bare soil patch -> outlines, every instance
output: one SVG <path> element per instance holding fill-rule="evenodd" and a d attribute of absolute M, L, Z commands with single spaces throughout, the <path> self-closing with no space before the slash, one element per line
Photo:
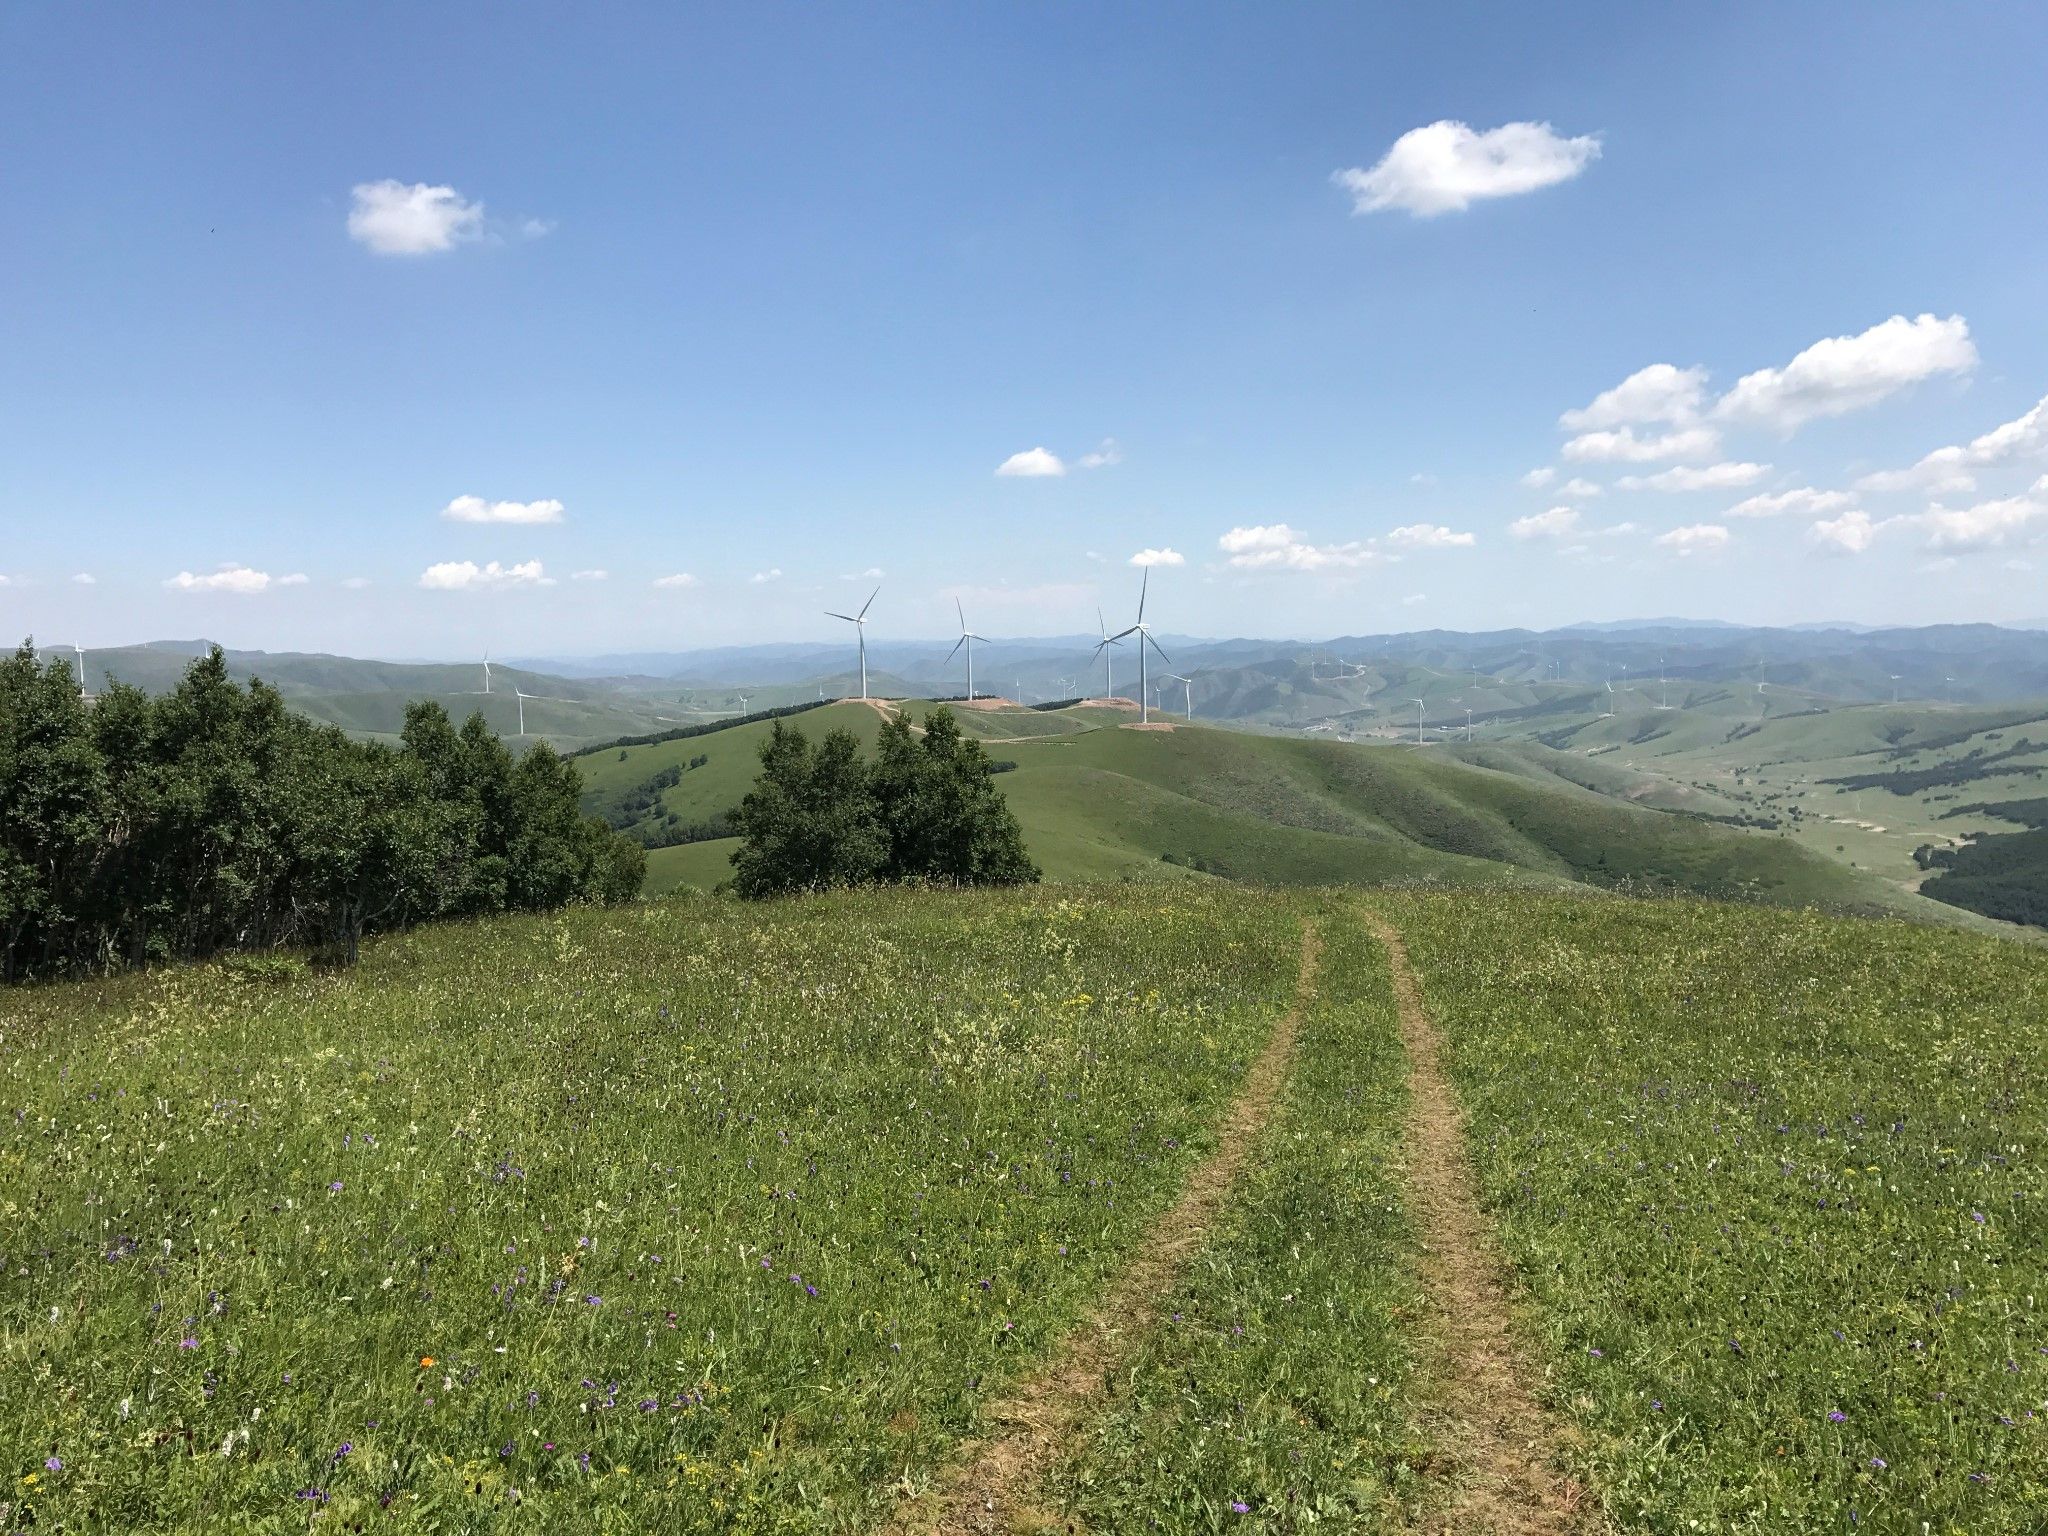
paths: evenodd
<path fill-rule="evenodd" d="M 887 1528 L 895 1536 L 984 1536 L 1055 1529 L 1060 1522 L 1032 1504 L 1064 1439 L 1143 1333 L 1157 1323 L 1159 1301 L 1205 1239 L 1259 1133 L 1269 1120 L 1283 1089 L 1303 1008 L 1313 993 L 1319 944 L 1314 924 L 1304 924 L 1295 1002 L 1279 1021 L 1225 1113 L 1214 1150 L 1192 1170 L 1178 1198 L 1135 1247 L 1133 1260 L 1113 1277 L 1096 1309 L 1057 1346 L 1047 1364 L 989 1412 L 996 1429 L 988 1438 L 963 1445 L 960 1458 L 932 1492 L 905 1506 Z"/>
<path fill-rule="evenodd" d="M 1149 721 L 1145 722 L 1126 722 L 1118 728 L 1136 731 L 1156 731 L 1171 732 L 1178 728 L 1175 722 L 1168 721 Z"/>
<path fill-rule="evenodd" d="M 1429 1531 L 1506 1533 L 1510 1536 L 1563 1536 L 1602 1529 L 1585 1486 L 1554 1469 L 1563 1432 L 1529 1386 L 1535 1375 L 1515 1336 L 1512 1291 L 1506 1267 L 1478 1203 L 1476 1182 L 1466 1153 L 1464 1114 L 1443 1067 L 1443 1040 L 1426 1010 L 1400 934 L 1382 916 L 1367 911 L 1362 919 L 1388 951 L 1402 1036 L 1411 1064 L 1411 1107 L 1406 1139 L 1406 1180 L 1421 1247 L 1420 1269 L 1426 1300 L 1425 1334 L 1440 1358 L 1429 1379 L 1425 1426 L 1449 1465 L 1430 1469 L 1443 1477 L 1444 1508 L 1421 1527 Z"/>

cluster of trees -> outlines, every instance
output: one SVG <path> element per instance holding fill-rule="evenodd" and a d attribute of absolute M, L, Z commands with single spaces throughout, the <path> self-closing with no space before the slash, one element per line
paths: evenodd
<path fill-rule="evenodd" d="M 991 777 L 991 765 L 979 743 L 962 735 L 954 715 L 943 707 L 926 716 L 921 737 L 900 714 L 883 727 L 873 762 L 864 760 L 856 736 L 836 729 L 815 744 L 801 732 L 778 721 L 761 747 L 762 773 L 732 819 L 744 842 L 733 858 L 735 891 L 752 898 L 886 882 L 924 882 L 949 885 L 1004 885 L 1036 882 L 1040 873 L 1026 852 L 1020 827 Z"/>
<path fill-rule="evenodd" d="M 356 741 L 293 713 L 273 687 L 235 685 L 219 649 L 194 662 L 176 689 L 157 698 L 120 684 L 89 704 L 62 663 L 41 666 L 27 643 L 0 664 L 0 977 L 11 980 L 283 945 L 315 946 L 352 959 L 363 934 L 435 918 L 637 897 L 645 869 L 645 851 L 579 811 L 580 777 L 575 767 L 541 744 L 516 761 L 478 715 L 457 730 L 437 704 L 411 706 L 398 747 Z"/>

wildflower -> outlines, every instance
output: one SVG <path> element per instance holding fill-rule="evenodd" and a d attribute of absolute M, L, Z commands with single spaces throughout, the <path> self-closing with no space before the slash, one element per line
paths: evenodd
<path fill-rule="evenodd" d="M 1828 1411 L 1827 1418 L 1829 1422 L 1838 1424 L 1846 1421 L 1847 1415 L 1843 1412 L 1837 1409 Z"/>
<path fill-rule="evenodd" d="M 1248 1513 L 1250 1509 L 1249 1504 L 1245 1501 L 1233 1499 L 1230 1506 L 1234 1513 L 1243 1514 Z"/>
<path fill-rule="evenodd" d="M 1888 1468 L 1888 1463 L 1884 1458 L 1875 1456 L 1870 1459 L 1870 1465 L 1873 1469 L 1880 1470 L 1884 1470 Z"/>
<path fill-rule="evenodd" d="M 338 1193 L 342 1191 L 344 1187 L 343 1181 L 339 1180 L 335 1180 L 330 1183 L 328 1187 L 331 1193 Z"/>
<path fill-rule="evenodd" d="M 598 1307 L 602 1305 L 602 1298 L 595 1295 L 588 1294 L 583 1298 L 587 1304 L 593 1307 Z"/>
<path fill-rule="evenodd" d="M 1986 1216 L 1980 1211 L 1973 1210 L 1971 1216 L 1974 1223 L 1979 1224 L 1985 1224 L 1987 1220 Z"/>
<path fill-rule="evenodd" d="M 352 1442 L 344 1441 L 331 1456 L 331 1462 L 339 1463 L 352 1453 L 354 1448 Z"/>
<path fill-rule="evenodd" d="M 199 1348 L 199 1342 L 196 1336 L 187 1335 L 179 1340 L 179 1348 L 185 1350 L 193 1350 Z"/>
<path fill-rule="evenodd" d="M 59 1457 L 52 1455 L 44 1463 L 45 1469 L 51 1472 L 57 1472 L 62 1470 L 63 1464 Z"/>
<path fill-rule="evenodd" d="M 425 1369 L 433 1367 L 436 1363 L 435 1357 L 428 1355 L 423 1355 L 420 1359 L 419 1364 L 421 1369 Z"/>
<path fill-rule="evenodd" d="M 1604 1351 L 1597 1347 L 1593 1347 L 1588 1350 L 1589 1355 L 1594 1358 L 1604 1358 Z"/>

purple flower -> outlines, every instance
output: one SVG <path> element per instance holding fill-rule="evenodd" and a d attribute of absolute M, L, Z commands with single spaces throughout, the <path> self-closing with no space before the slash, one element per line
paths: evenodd
<path fill-rule="evenodd" d="M 343 1181 L 339 1180 L 334 1180 L 329 1185 L 330 1192 L 338 1193 L 342 1191 L 344 1187 Z"/>
<path fill-rule="evenodd" d="M 315 1487 L 308 1487 L 297 1491 L 294 1496 L 298 1500 L 315 1502 L 325 1505 L 329 1500 L 329 1495 L 325 1490 Z"/>
<path fill-rule="evenodd" d="M 1243 1514 L 1249 1512 L 1250 1507 L 1247 1502 L 1240 1500 L 1232 1500 L 1230 1507 L 1234 1513 Z"/>
<path fill-rule="evenodd" d="M 1829 1422 L 1838 1424 L 1846 1421 L 1847 1415 L 1843 1412 L 1837 1409 L 1828 1411 L 1827 1418 Z"/>
<path fill-rule="evenodd" d="M 597 1307 L 602 1305 L 602 1297 L 587 1294 L 584 1299 L 587 1304 L 593 1307 Z"/>
<path fill-rule="evenodd" d="M 1596 1346 L 1588 1350 L 1589 1355 L 1595 1358 L 1604 1358 L 1604 1351 Z"/>
<path fill-rule="evenodd" d="M 179 1348 L 186 1350 L 191 1350 L 199 1348 L 199 1342 L 196 1337 L 187 1335 L 179 1340 Z"/>
<path fill-rule="evenodd" d="M 1653 1399 L 1651 1405 L 1652 1410 L 1656 1412 L 1660 1412 L 1664 1411 L 1664 1405 L 1661 1399 Z"/>
<path fill-rule="evenodd" d="M 1870 1459 L 1870 1465 L 1873 1469 L 1880 1470 L 1884 1470 L 1888 1468 L 1888 1463 L 1884 1458 L 1875 1456 Z"/>
<path fill-rule="evenodd" d="M 344 1441 L 331 1456 L 331 1462 L 338 1463 L 345 1459 L 354 1449 L 352 1442 Z"/>
<path fill-rule="evenodd" d="M 1979 1224 L 1985 1224 L 1987 1220 L 1984 1214 L 1980 1211 L 1973 1210 L 1971 1214 L 1973 1222 Z"/>
<path fill-rule="evenodd" d="M 59 1457 L 52 1455 L 44 1463 L 45 1469 L 51 1472 L 60 1472 L 64 1465 Z"/>

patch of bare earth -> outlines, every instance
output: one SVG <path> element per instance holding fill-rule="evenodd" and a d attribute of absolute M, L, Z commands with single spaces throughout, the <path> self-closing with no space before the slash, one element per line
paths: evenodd
<path fill-rule="evenodd" d="M 1113 1277 L 1097 1308 L 1057 1345 L 1048 1363 L 988 1412 L 996 1430 L 986 1439 L 970 1442 L 931 1492 L 903 1506 L 887 1529 L 896 1536 L 984 1536 L 1056 1529 L 1061 1521 L 1033 1503 L 1063 1442 L 1144 1333 L 1157 1323 L 1160 1301 L 1206 1238 L 1257 1137 L 1270 1118 L 1283 1090 L 1303 1008 L 1312 995 L 1319 945 L 1313 924 L 1304 926 L 1295 1001 L 1275 1027 L 1220 1122 L 1215 1149 L 1192 1170 L 1178 1198 L 1138 1243 L 1133 1260 Z"/>
<path fill-rule="evenodd" d="M 1175 723 L 1168 721 L 1147 721 L 1145 722 L 1128 722 L 1121 725 L 1121 729 L 1137 731 L 1161 731 L 1170 732 L 1178 728 Z"/>
<path fill-rule="evenodd" d="M 1427 1013 L 1399 931 L 1378 914 L 1367 912 L 1363 920 L 1388 951 L 1402 1037 L 1410 1062 L 1411 1103 L 1405 1154 L 1409 1205 L 1421 1245 L 1420 1268 L 1427 1312 L 1423 1333 L 1438 1358 L 1426 1371 L 1424 1422 L 1432 1442 L 1449 1463 L 1441 1480 L 1442 1504 L 1420 1527 L 1431 1532 L 1549 1536 L 1602 1530 L 1586 1488 L 1555 1468 L 1563 1432 L 1531 1390 L 1532 1370 L 1515 1337 L 1509 1276 L 1478 1203 L 1476 1182 L 1466 1152 L 1464 1115 L 1444 1069 L 1442 1037 Z"/>

